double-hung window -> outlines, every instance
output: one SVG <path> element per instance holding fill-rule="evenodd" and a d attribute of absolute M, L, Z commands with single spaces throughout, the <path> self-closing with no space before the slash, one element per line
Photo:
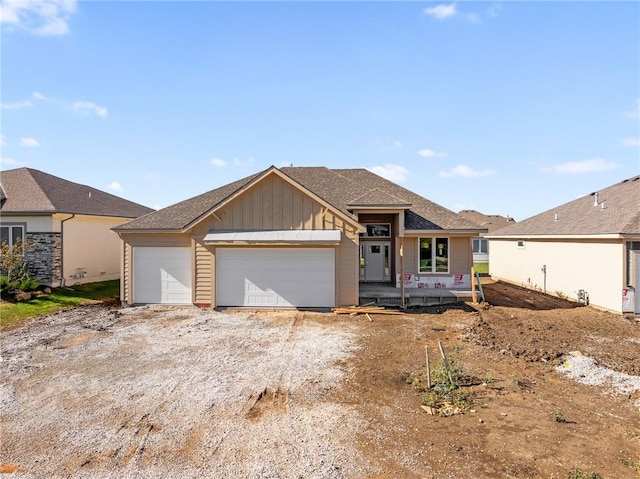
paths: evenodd
<path fill-rule="evenodd" d="M 481 253 L 485 254 L 488 253 L 488 240 L 483 238 L 474 238 L 473 241 L 473 253 Z"/>
<path fill-rule="evenodd" d="M 0 228 L 0 245 L 7 243 L 10 248 L 17 244 L 24 244 L 24 225 L 2 225 Z"/>
<path fill-rule="evenodd" d="M 419 273 L 449 273 L 449 238 L 436 237 L 424 238 L 419 238 Z"/>

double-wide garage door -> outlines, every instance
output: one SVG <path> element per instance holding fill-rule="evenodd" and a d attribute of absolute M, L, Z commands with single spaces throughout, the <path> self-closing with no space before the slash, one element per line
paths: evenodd
<path fill-rule="evenodd" d="M 134 303 L 171 304 L 188 304 L 192 303 L 191 247 L 135 247 L 133 251 L 134 273 Z"/>
<path fill-rule="evenodd" d="M 279 307 L 333 307 L 335 303 L 335 250 L 331 248 L 216 248 L 216 306 Z"/>

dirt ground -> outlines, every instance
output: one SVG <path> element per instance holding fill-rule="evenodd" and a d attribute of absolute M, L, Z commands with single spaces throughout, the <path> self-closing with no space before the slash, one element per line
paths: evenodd
<path fill-rule="evenodd" d="M 640 322 L 502 283 L 484 284 L 487 303 L 413 309 L 400 316 L 373 314 L 370 322 L 366 317 L 305 312 L 225 313 L 179 308 L 82 308 L 50 316 L 2 333 L 0 388 L 0 470 L 16 477 L 102 477 L 375 478 L 640 478 Z M 439 341 L 464 374 L 471 403 L 463 413 L 446 417 L 428 414 L 420 406 L 422 395 L 406 379 L 425 368 L 425 346 L 433 369 L 440 359 Z M 595 358 L 602 382 L 589 382 L 592 372 L 585 372 L 572 379 L 562 371 L 576 358 Z"/>

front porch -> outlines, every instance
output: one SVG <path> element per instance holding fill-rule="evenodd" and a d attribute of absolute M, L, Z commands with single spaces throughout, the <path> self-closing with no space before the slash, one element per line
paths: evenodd
<path fill-rule="evenodd" d="M 418 306 L 428 306 L 446 304 L 451 304 L 463 301 L 472 301 L 472 290 L 467 288 L 415 288 L 405 287 L 404 291 L 405 307 Z M 359 285 L 359 304 L 361 305 L 374 303 L 378 305 L 393 306 L 402 306 L 402 290 L 389 283 L 369 283 L 361 282 Z"/>

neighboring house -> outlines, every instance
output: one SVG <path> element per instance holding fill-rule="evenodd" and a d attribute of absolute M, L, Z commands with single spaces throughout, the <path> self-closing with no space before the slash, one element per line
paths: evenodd
<path fill-rule="evenodd" d="M 481 227 L 487 229 L 489 234 L 496 230 L 512 224 L 515 220 L 509 216 L 505 217 L 500 215 L 486 215 L 474 210 L 461 210 L 458 214 L 464 218 L 477 224 Z M 481 237 L 473 238 L 473 259 L 474 263 L 489 263 L 489 240 L 481 235 Z"/>
<path fill-rule="evenodd" d="M 6 242 L 10 245 L 19 240 L 29 245 L 25 258 L 29 272 L 43 284 L 51 286 L 68 285 L 118 279 L 120 275 L 121 242 L 112 228 L 154 210 L 88 186 L 82 185 L 30 168 L 20 168 L 0 172 L 0 242 Z"/>
<path fill-rule="evenodd" d="M 640 196 L 640 176 L 636 176 L 489 234 L 491 245 L 491 275 L 495 278 L 592 304 L 597 307 L 619 313 L 628 312 L 640 313 Z"/>
<path fill-rule="evenodd" d="M 124 241 L 123 271 L 121 297 L 124 304 L 157 303 L 184 303 L 215 307 L 239 306 L 260 308 L 279 307 L 328 307 L 359 304 L 361 285 L 372 284 L 386 289 L 387 294 L 401 296 L 409 289 L 441 293 L 462 288 L 470 289 L 470 272 L 472 264 L 471 237 L 485 231 L 455 213 L 364 169 L 329 169 L 322 167 L 294 167 L 272 168 L 142 217 L 115 229 Z"/>

